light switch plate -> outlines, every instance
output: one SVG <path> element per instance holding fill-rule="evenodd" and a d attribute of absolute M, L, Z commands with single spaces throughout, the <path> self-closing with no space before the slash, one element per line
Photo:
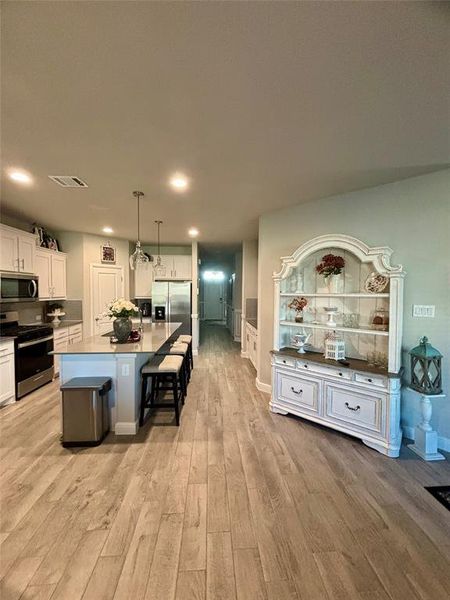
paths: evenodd
<path fill-rule="evenodd" d="M 436 317 L 435 316 L 435 306 L 433 305 L 413 305 L 413 317 L 432 318 Z"/>

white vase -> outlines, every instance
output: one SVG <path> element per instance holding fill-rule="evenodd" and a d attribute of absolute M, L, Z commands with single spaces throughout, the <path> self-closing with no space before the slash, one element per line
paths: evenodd
<path fill-rule="evenodd" d="M 339 275 L 330 275 L 327 279 L 327 283 L 329 291 L 329 293 L 335 294 L 342 293 L 343 291 L 343 284 L 344 282 L 342 274 L 337 274 Z"/>

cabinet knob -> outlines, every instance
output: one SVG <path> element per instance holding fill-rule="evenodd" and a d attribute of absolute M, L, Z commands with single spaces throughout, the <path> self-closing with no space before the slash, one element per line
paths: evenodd
<path fill-rule="evenodd" d="M 304 368 L 307 369 L 308 367 L 308 365 L 304 365 Z"/>
<path fill-rule="evenodd" d="M 343 374 L 342 372 L 341 372 L 339 372 L 339 376 L 341 376 L 342 378 Z"/>
<path fill-rule="evenodd" d="M 366 380 L 370 383 L 372 383 L 373 380 L 371 379 L 373 378 L 369 378 Z"/>

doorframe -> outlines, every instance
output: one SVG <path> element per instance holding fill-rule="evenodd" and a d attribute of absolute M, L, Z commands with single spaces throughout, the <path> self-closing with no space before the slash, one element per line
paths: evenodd
<path fill-rule="evenodd" d="M 125 298 L 125 292 L 124 271 L 123 266 L 117 265 L 108 265 L 100 263 L 90 263 L 89 268 L 89 273 L 90 277 L 89 284 L 89 291 L 90 299 L 89 303 L 90 309 L 90 328 L 91 336 L 95 336 L 94 315 L 94 305 L 93 288 L 94 268 L 100 268 L 110 270 L 114 270 L 119 271 L 121 277 L 122 293 Z"/>

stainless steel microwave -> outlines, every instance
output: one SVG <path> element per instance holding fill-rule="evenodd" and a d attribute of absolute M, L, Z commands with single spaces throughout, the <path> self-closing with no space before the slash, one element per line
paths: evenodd
<path fill-rule="evenodd" d="M 0 302 L 24 302 L 37 301 L 39 289 L 38 286 L 38 277 L 39 276 L 12 272 L 0 272 Z"/>

